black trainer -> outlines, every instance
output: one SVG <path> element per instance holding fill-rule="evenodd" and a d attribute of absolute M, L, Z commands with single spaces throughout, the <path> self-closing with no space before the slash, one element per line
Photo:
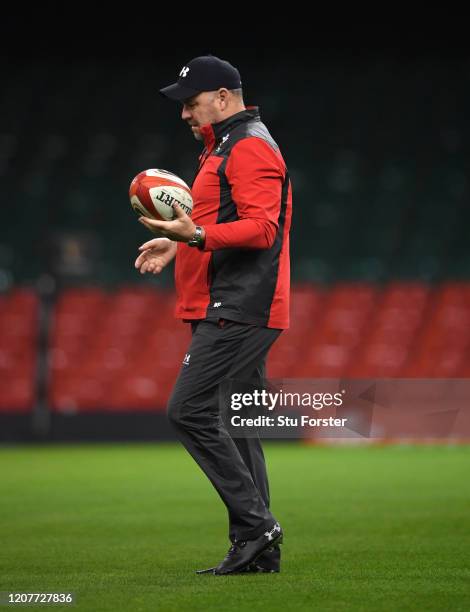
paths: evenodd
<path fill-rule="evenodd" d="M 244 568 L 234 573 L 240 574 L 245 573 L 280 573 L 280 548 L 278 544 L 273 545 L 268 548 L 254 561 Z M 196 571 L 196 574 L 214 574 L 215 567 Z"/>
<path fill-rule="evenodd" d="M 214 575 L 223 575 L 238 572 L 246 568 L 253 562 L 267 549 L 276 544 L 282 544 L 283 533 L 279 523 L 275 523 L 273 527 L 254 540 L 235 541 L 230 548 L 225 558 L 213 571 Z"/>

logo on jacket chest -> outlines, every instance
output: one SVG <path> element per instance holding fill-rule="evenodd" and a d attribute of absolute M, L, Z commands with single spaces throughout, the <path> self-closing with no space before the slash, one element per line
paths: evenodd
<path fill-rule="evenodd" d="M 228 134 L 224 136 L 221 141 L 217 148 L 216 148 L 214 152 L 217 153 L 219 153 L 222 147 L 228 139 L 230 135 L 231 134 Z"/>

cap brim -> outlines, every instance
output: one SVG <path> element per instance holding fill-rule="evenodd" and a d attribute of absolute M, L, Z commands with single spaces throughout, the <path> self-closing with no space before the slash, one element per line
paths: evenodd
<path fill-rule="evenodd" d="M 172 100 L 178 101 L 182 101 L 192 97 L 200 93 L 200 91 L 189 88 L 183 86 L 178 83 L 175 83 L 171 85 L 163 88 L 159 90 L 162 95 Z"/>

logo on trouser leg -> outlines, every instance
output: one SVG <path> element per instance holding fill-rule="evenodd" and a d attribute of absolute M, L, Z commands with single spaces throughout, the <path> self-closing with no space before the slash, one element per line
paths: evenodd
<path fill-rule="evenodd" d="M 185 355 L 182 364 L 185 365 L 189 366 L 190 359 L 191 355 L 188 353 L 186 354 Z"/>
<path fill-rule="evenodd" d="M 281 532 L 281 529 L 279 523 L 276 523 L 273 528 L 269 531 L 268 531 L 263 534 L 269 539 L 267 540 L 271 541 L 275 538 L 276 534 L 277 534 Z"/>

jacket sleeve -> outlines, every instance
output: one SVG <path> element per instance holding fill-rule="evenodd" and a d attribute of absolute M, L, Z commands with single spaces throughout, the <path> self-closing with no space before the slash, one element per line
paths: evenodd
<path fill-rule="evenodd" d="M 248 137 L 235 144 L 228 159 L 225 173 L 231 188 L 232 199 L 236 206 L 239 220 L 226 223 L 204 225 L 206 234 L 204 250 L 211 251 L 226 248 L 268 249 L 273 245 L 277 230 L 281 204 L 282 188 L 285 172 L 284 165 L 281 156 L 265 141 L 257 137 Z"/>

